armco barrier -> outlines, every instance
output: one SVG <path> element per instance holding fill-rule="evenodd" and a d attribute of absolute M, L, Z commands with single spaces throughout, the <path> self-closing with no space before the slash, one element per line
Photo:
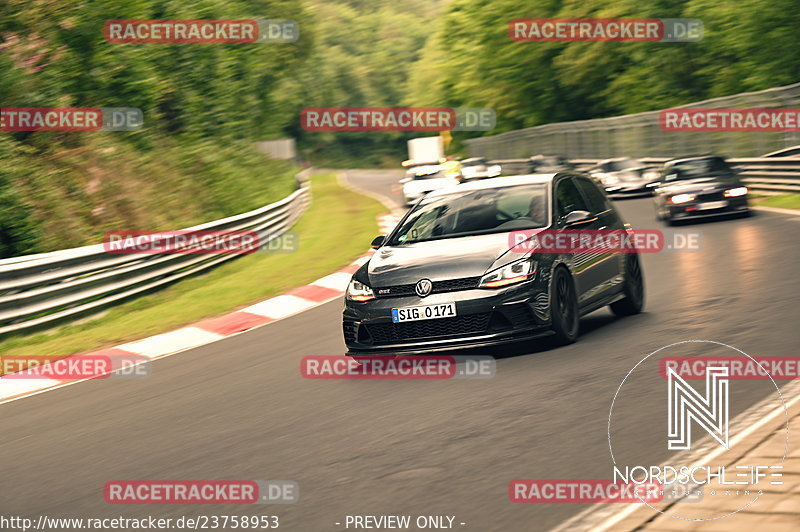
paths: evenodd
<path fill-rule="evenodd" d="M 785 193 L 800 193 L 800 158 L 735 158 L 727 159 L 729 163 L 740 171 L 741 178 L 752 190 L 766 194 Z M 510 175 L 530 173 L 530 164 L 528 159 L 494 159 L 491 163 L 501 165 L 503 175 Z M 573 159 L 572 161 L 580 170 L 584 170 L 599 162 L 602 159 Z M 647 157 L 640 160 L 648 164 L 658 166 L 671 159 L 670 157 Z"/>
<path fill-rule="evenodd" d="M 119 255 L 106 253 L 101 244 L 53 252 L 0 260 L 0 336 L 47 327 L 92 313 L 213 267 L 238 255 L 155 254 Z M 262 243 L 278 237 L 293 225 L 310 203 L 310 195 L 306 172 L 297 175 L 299 188 L 284 199 L 252 211 L 192 227 L 186 230 L 204 230 L 257 231 Z"/>
<path fill-rule="evenodd" d="M 658 157 L 664 154 L 687 155 L 712 152 L 729 157 L 738 156 L 755 157 L 790 146 L 800 145 L 800 131 L 772 132 L 667 132 L 659 126 L 660 110 L 641 113 L 580 121 L 553 123 L 466 140 L 470 156 L 491 159 L 510 159 L 527 157 L 539 154 L 559 154 L 574 158 L 607 158 L 625 156 L 640 158 Z M 791 85 L 712 99 L 680 106 L 675 109 L 717 108 L 776 108 L 793 109 L 800 108 L 800 83 Z"/>

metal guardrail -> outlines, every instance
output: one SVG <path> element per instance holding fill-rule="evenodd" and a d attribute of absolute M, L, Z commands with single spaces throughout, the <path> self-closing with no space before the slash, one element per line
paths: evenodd
<path fill-rule="evenodd" d="M 739 170 L 741 178 L 751 189 L 765 194 L 788 193 L 800 193 L 800 159 L 777 158 L 731 158 L 727 160 L 731 165 Z M 530 173 L 530 164 L 528 159 L 494 159 L 491 163 L 500 165 L 505 175 Z M 579 170 L 585 170 L 597 163 L 602 159 L 572 159 L 571 162 L 577 166 Z M 649 157 L 640 159 L 645 163 L 659 166 L 672 158 L 668 157 Z"/>
<path fill-rule="evenodd" d="M 119 255 L 107 253 L 102 244 L 0 260 L 0 336 L 44 328 L 89 314 L 214 267 L 237 256 L 233 254 L 209 255 L 185 254 Z M 305 170 L 297 176 L 299 188 L 284 199 L 252 211 L 188 228 L 184 231 L 256 231 L 262 246 L 281 235 L 294 224 L 310 203 L 310 193 Z"/>
<path fill-rule="evenodd" d="M 491 159 L 509 159 L 533 156 L 538 153 L 561 154 L 577 158 L 607 158 L 625 156 L 638 158 L 659 156 L 663 154 L 696 154 L 712 152 L 727 156 L 757 157 L 779 149 L 800 144 L 800 131 L 770 132 L 667 132 L 659 126 L 660 110 L 640 113 L 606 118 L 548 124 L 465 140 L 470 156 Z M 791 85 L 754 92 L 737 94 L 683 105 L 675 109 L 710 108 L 800 108 L 800 83 Z"/>

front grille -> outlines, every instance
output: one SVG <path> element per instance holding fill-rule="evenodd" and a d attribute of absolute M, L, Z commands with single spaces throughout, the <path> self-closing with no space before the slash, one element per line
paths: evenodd
<path fill-rule="evenodd" d="M 481 277 L 469 277 L 465 278 L 440 281 L 433 282 L 433 289 L 432 293 L 457 291 L 477 288 L 480 281 Z"/>
<path fill-rule="evenodd" d="M 356 337 L 356 323 L 344 321 L 343 324 L 343 332 L 346 344 L 350 344 L 355 343 Z"/>
<path fill-rule="evenodd" d="M 532 311 L 528 305 L 524 303 L 516 303 L 501 307 L 502 313 L 510 322 L 513 328 L 521 328 L 529 326 L 533 323 L 535 319 Z"/>
<path fill-rule="evenodd" d="M 446 280 L 432 282 L 432 294 L 466 290 L 477 288 L 480 281 L 480 277 L 463 278 Z M 380 288 L 375 288 L 376 297 L 380 299 L 386 298 L 416 295 L 415 288 L 416 284 L 407 284 L 403 285 L 398 285 Z"/>
<path fill-rule="evenodd" d="M 713 192 L 703 193 L 697 194 L 697 200 L 702 201 L 714 201 L 726 199 L 724 196 L 722 191 L 715 191 Z"/>
<path fill-rule="evenodd" d="M 369 324 L 365 326 L 372 338 L 374 344 L 385 344 L 420 339 L 424 339 L 481 334 L 486 331 L 489 324 L 491 313 L 474 314 L 429 320 L 425 320 L 402 323 L 391 323 Z"/>

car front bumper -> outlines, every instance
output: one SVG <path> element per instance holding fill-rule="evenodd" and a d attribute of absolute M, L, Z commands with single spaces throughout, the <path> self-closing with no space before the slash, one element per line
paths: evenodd
<path fill-rule="evenodd" d="M 721 200 L 713 200 L 718 202 L 725 201 L 724 205 L 713 208 L 704 208 L 704 204 L 711 203 L 707 200 L 687 202 L 687 203 L 675 205 L 667 204 L 667 217 L 672 220 L 676 220 L 693 219 L 748 212 L 749 210 L 747 196 L 742 196 Z"/>
<path fill-rule="evenodd" d="M 547 291 L 536 280 L 503 289 L 475 289 L 434 294 L 421 299 L 417 296 L 382 298 L 363 303 L 346 302 L 343 318 L 343 331 L 349 355 L 413 355 L 464 348 L 480 347 L 541 337 L 549 334 L 549 301 Z M 456 303 L 456 317 L 392 323 L 391 310 L 397 308 L 450 303 Z"/>

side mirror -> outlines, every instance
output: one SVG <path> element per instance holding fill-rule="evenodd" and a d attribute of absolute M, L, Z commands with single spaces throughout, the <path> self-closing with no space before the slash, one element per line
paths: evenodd
<path fill-rule="evenodd" d="M 386 240 L 386 236 L 381 235 L 377 237 L 372 241 L 371 246 L 372 249 L 377 249 L 384 244 Z"/>
<path fill-rule="evenodd" d="M 566 227 L 572 227 L 586 224 L 592 222 L 596 220 L 589 211 L 580 210 L 576 210 L 571 212 L 564 217 L 563 222 Z"/>

